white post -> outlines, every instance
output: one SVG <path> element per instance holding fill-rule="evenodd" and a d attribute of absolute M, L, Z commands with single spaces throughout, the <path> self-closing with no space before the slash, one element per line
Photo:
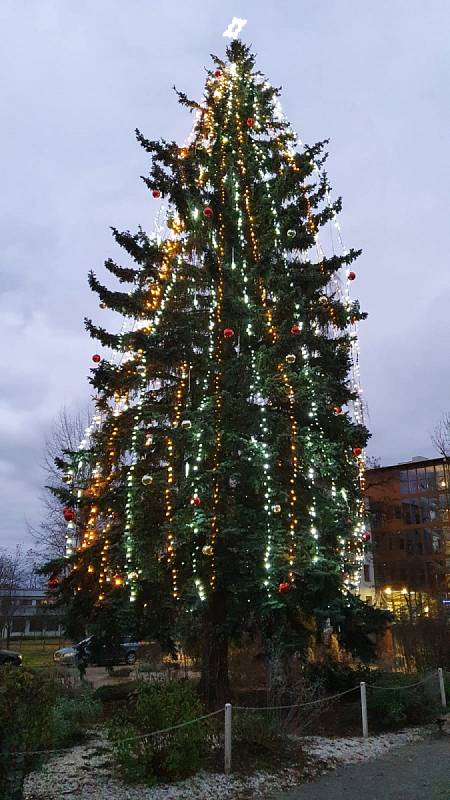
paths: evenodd
<path fill-rule="evenodd" d="M 360 682 L 360 695 L 361 705 L 362 725 L 363 737 L 367 739 L 369 735 L 368 730 L 367 700 L 366 691 L 366 682 Z"/>
<path fill-rule="evenodd" d="M 438 668 L 438 674 L 440 690 L 441 702 L 442 706 L 446 711 L 447 706 L 446 699 L 446 695 L 444 679 L 443 670 L 442 668 Z"/>
<path fill-rule="evenodd" d="M 224 750 L 225 754 L 224 759 L 224 771 L 227 776 L 231 771 L 231 762 L 232 740 L 232 705 L 228 702 L 225 706 L 225 716 L 224 739 Z"/>

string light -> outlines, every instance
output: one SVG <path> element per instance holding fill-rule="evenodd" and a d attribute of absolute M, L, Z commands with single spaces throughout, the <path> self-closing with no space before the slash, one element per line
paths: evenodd
<path fill-rule="evenodd" d="M 181 428 L 191 440 L 193 457 L 184 464 L 185 480 L 192 485 L 193 496 L 204 497 L 207 508 L 200 510 L 193 505 L 191 523 L 193 577 L 200 601 L 208 597 L 203 575 L 209 574 L 209 590 L 217 588 L 216 553 L 221 503 L 220 467 L 222 456 L 224 339 L 224 286 L 226 269 L 231 269 L 248 315 L 240 330 L 236 331 L 235 355 L 249 354 L 252 369 L 251 402 L 259 407 L 258 436 L 252 437 L 251 446 L 263 465 L 263 486 L 266 538 L 264 549 L 265 586 L 270 594 L 279 564 L 274 546 L 274 513 L 280 515 L 275 528 L 284 527 L 286 539 L 284 543 L 290 583 L 294 582 L 298 531 L 308 530 L 314 564 L 320 556 L 320 524 L 318 500 L 327 490 L 335 503 L 346 503 L 333 480 L 328 490 L 324 489 L 320 463 L 327 455 L 327 443 L 319 416 L 320 370 L 310 367 L 317 351 L 298 344 L 292 358 L 277 365 L 278 381 L 287 403 L 288 442 L 285 450 L 291 464 L 285 501 L 277 502 L 276 458 L 280 456 L 271 445 L 270 413 L 256 353 L 259 313 L 263 313 L 265 336 L 275 346 L 282 338 L 277 326 L 276 298 L 257 267 L 261 259 L 258 236 L 259 225 L 253 209 L 254 192 L 243 154 L 249 146 L 258 164 L 261 188 L 273 218 L 274 254 L 280 261 L 280 272 L 292 288 L 296 264 L 283 247 L 278 211 L 271 189 L 273 168 L 256 134 L 265 127 L 256 98 L 252 109 L 241 109 L 241 97 L 251 96 L 252 84 L 233 61 L 207 81 L 208 93 L 197 113 L 187 144 L 178 150 L 180 180 L 190 181 L 193 154 L 198 148 L 212 160 L 218 158 L 219 202 L 214 206 L 208 194 L 213 181 L 212 168 L 203 162 L 196 165 L 196 185 L 213 208 L 214 219 L 208 242 L 215 256 L 215 272 L 205 292 L 209 299 L 207 356 L 209 363 L 202 377 L 202 398 L 194 411 L 204 413 L 211 394 L 213 407 L 214 445 L 210 455 L 203 431 L 194 426 L 195 436 L 181 423 L 189 392 L 192 365 L 184 361 L 176 367 L 170 416 L 172 429 Z M 135 600 L 140 571 L 137 567 L 134 541 L 135 509 L 137 487 L 136 470 L 142 447 L 150 447 L 159 432 L 143 434 L 143 410 L 151 374 L 144 351 L 129 352 L 123 357 L 131 375 L 139 375 L 139 386 L 132 400 L 126 395 L 115 397 L 106 446 L 106 464 L 97 463 L 86 493 L 89 502 L 82 546 L 90 547 L 101 527 L 103 537 L 98 583 L 129 584 L 131 600 Z M 176 213 L 171 213 L 169 237 L 162 243 L 162 259 L 157 282 L 150 283 L 143 313 L 136 330 L 152 337 L 177 299 L 173 290 L 184 282 L 193 283 L 192 302 L 195 309 L 200 306 L 195 279 L 187 274 L 186 265 L 204 264 L 204 256 L 195 258 L 189 229 Z M 111 520 L 100 515 L 98 500 L 112 479 L 120 451 L 119 442 L 123 415 L 132 405 L 134 416 L 126 473 L 124 532 L 126 554 L 125 577 L 109 566 Z M 176 545 L 178 434 L 164 433 L 165 459 L 164 505 L 167 558 L 174 600 L 180 598 Z M 300 172 L 291 143 L 295 136 L 288 130 L 272 140 L 280 158 L 280 171 Z M 338 321 L 332 298 L 343 294 L 344 306 L 351 312 L 347 280 L 342 283 L 333 275 L 326 289 L 327 304 L 323 306 L 331 323 L 330 334 Z M 303 448 L 300 460 L 296 385 L 299 372 L 308 390 L 302 411 L 308 418 L 309 431 L 302 435 Z M 319 270 L 325 275 L 325 257 L 319 240 L 317 220 L 306 196 L 306 230 L 314 240 Z M 363 508 L 360 502 L 350 544 L 345 537 L 340 545 L 342 558 L 348 560 L 360 533 Z M 224 211 L 231 197 L 237 217 L 232 249 Z M 359 388 L 359 360 L 356 338 L 352 347 L 352 385 Z M 320 321 L 300 322 L 297 333 L 321 334 L 323 327 Z M 201 201 L 187 212 L 194 227 L 204 224 Z M 355 422 L 363 419 L 360 389 L 354 404 Z M 360 485 L 363 489 L 364 461 L 358 458 Z M 282 122 L 284 118 L 275 98 L 274 117 Z M 342 244 L 341 233 L 337 220 L 332 223 Z M 205 538 L 205 514 L 210 526 L 206 544 Z M 354 580 L 353 565 L 344 581 Z M 300 319 L 300 307 L 296 303 L 294 320 Z M 299 476 L 307 487 L 299 491 Z M 205 492 L 206 472 L 211 483 Z M 163 239 L 161 226 L 156 239 Z M 86 434 L 82 450 L 90 439 Z M 102 588 L 98 599 L 106 597 Z M 303 252 L 295 258 L 307 258 Z"/>

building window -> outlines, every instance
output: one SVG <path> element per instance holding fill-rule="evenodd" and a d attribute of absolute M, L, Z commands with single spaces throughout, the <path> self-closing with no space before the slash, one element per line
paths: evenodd
<path fill-rule="evenodd" d="M 37 617 L 32 617 L 30 620 L 30 632 L 37 633 L 42 633 L 43 631 L 43 621 L 41 618 Z"/>
<path fill-rule="evenodd" d="M 441 549 L 441 531 L 439 530 L 434 530 L 432 534 L 432 552 L 434 553 L 438 553 Z"/>
<path fill-rule="evenodd" d="M 426 466 L 426 481 L 428 490 L 436 490 L 436 475 L 434 465 L 432 466 Z"/>
<path fill-rule="evenodd" d="M 418 490 L 417 485 L 417 481 L 416 468 L 408 470 L 409 492 L 413 494 L 417 493 Z"/>
<path fill-rule="evenodd" d="M 425 468 L 418 468 L 417 471 L 417 477 L 418 491 L 420 492 L 425 491 L 427 487 L 426 478 Z"/>
<path fill-rule="evenodd" d="M 402 470 L 401 472 L 400 470 L 400 491 L 402 494 L 410 492 L 409 491 L 408 473 L 406 470 Z"/>
<path fill-rule="evenodd" d="M 370 501 L 370 513 L 372 516 L 372 524 L 374 528 L 381 528 L 385 526 L 386 520 L 385 508 L 383 503 L 378 501 Z"/>
<path fill-rule="evenodd" d="M 371 581 L 370 570 L 370 566 L 369 564 L 365 564 L 363 565 L 364 575 L 364 580 L 365 582 L 369 582 Z"/>
<path fill-rule="evenodd" d="M 57 632 L 59 628 L 59 624 L 57 619 L 49 617 L 45 620 L 45 630 L 50 633 L 51 632 Z"/>

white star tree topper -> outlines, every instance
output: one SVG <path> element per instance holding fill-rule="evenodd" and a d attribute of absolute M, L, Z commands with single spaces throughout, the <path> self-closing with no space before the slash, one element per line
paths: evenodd
<path fill-rule="evenodd" d="M 238 38 L 239 34 L 247 23 L 247 20 L 237 17 L 233 17 L 231 22 L 223 33 L 223 37 L 227 37 L 231 39 Z"/>

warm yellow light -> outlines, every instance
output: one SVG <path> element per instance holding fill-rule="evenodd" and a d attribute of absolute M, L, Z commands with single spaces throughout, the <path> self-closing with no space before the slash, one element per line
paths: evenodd
<path fill-rule="evenodd" d="M 387 595 L 391 595 L 392 594 L 392 590 L 389 586 L 385 588 L 385 592 Z"/>

